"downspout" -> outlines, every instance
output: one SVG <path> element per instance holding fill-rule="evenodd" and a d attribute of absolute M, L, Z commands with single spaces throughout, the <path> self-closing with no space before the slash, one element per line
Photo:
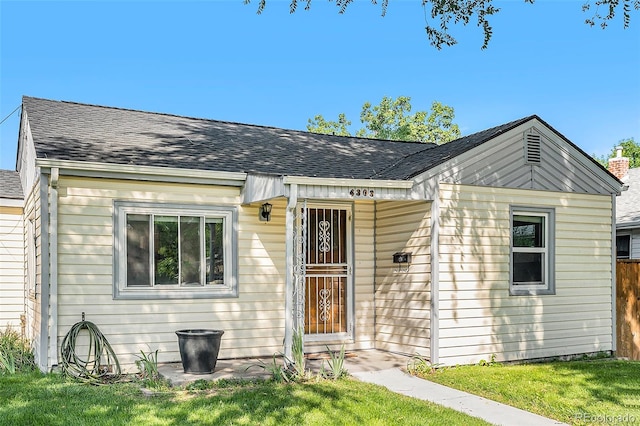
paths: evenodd
<path fill-rule="evenodd" d="M 617 276 L 616 272 L 617 264 L 616 222 L 616 194 L 611 194 L 612 204 L 612 290 L 611 294 L 612 300 L 612 352 L 615 353 L 617 349 L 617 312 L 616 308 Z"/>
<path fill-rule="evenodd" d="M 50 313 L 50 334 L 49 357 L 52 367 L 58 364 L 57 332 L 58 322 L 58 305 L 57 301 L 58 289 L 58 244 L 57 240 L 58 232 L 58 192 L 59 168 L 51 168 L 51 176 L 49 184 L 50 207 L 49 240 L 50 247 L 49 251 L 50 273 L 50 291 L 49 295 Z"/>
<path fill-rule="evenodd" d="M 440 199 L 439 183 L 436 182 L 433 193 L 431 205 L 430 223 L 431 229 L 430 249 L 431 269 L 430 326 L 430 362 L 433 364 L 439 364 L 439 245 Z"/>
<path fill-rule="evenodd" d="M 293 327 L 294 303 L 294 230 L 295 211 L 297 204 L 297 196 L 298 189 L 297 184 L 290 184 L 289 189 L 289 197 L 286 209 L 285 222 L 285 259 L 286 265 L 285 269 L 286 273 L 285 278 L 285 324 L 284 353 L 287 359 L 292 359 Z"/>
<path fill-rule="evenodd" d="M 49 268 L 50 264 L 49 257 L 49 234 L 50 230 L 49 219 L 49 202 L 48 198 L 49 188 L 49 179 L 47 175 L 41 172 L 40 177 L 40 195 L 39 193 L 40 213 L 40 249 L 41 253 L 40 290 L 40 336 L 38 347 L 38 365 L 41 371 L 47 372 L 49 365 L 48 359 L 49 327 Z"/>

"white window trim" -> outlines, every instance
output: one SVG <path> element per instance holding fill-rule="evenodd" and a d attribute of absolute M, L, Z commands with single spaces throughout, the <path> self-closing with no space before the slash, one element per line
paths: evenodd
<path fill-rule="evenodd" d="M 628 237 L 629 241 L 629 255 L 626 257 L 621 257 L 617 255 L 617 246 L 616 249 L 616 259 L 623 259 L 621 260 L 629 259 L 633 259 L 634 257 L 633 258 L 634 253 L 632 253 L 633 245 L 633 237 L 631 233 L 629 232 L 617 232 L 616 235 L 616 246 L 617 244 L 617 238 L 620 237 Z"/>
<path fill-rule="evenodd" d="M 115 200 L 113 206 L 113 299 L 178 299 L 223 298 L 238 297 L 237 248 L 237 228 L 238 216 L 237 207 L 231 206 L 211 206 L 185 205 L 121 201 Z M 215 284 L 196 287 L 190 286 L 181 287 L 175 286 L 168 288 L 163 286 L 145 287 L 127 287 L 126 282 L 126 218 L 128 214 L 138 214 L 196 216 L 222 218 L 224 225 L 224 284 Z"/>
<path fill-rule="evenodd" d="M 509 229 L 510 239 L 509 288 L 510 295 L 550 295 L 555 294 L 555 209 L 525 206 L 510 206 L 510 225 Z M 513 235 L 513 218 L 517 215 L 545 217 L 545 225 L 544 234 L 545 247 L 541 248 L 532 248 L 522 247 L 514 248 Z M 513 252 L 528 252 L 543 253 L 543 263 L 544 267 L 542 283 L 528 283 L 520 284 L 514 283 L 513 278 L 514 265 L 513 256 Z"/>

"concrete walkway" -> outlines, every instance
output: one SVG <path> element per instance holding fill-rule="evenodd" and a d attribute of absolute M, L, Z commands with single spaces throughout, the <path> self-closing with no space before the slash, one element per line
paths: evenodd
<path fill-rule="evenodd" d="M 503 404 L 440 385 L 405 373 L 407 365 L 412 357 L 374 350 L 350 352 L 345 359 L 345 367 L 350 375 L 362 381 L 383 386 L 394 392 L 436 403 L 484 420 L 495 425 L 541 426 L 552 425 L 562 425 L 563 423 Z M 259 359 L 220 359 L 213 374 L 185 374 L 180 363 L 159 364 L 159 372 L 175 386 L 182 386 L 199 379 L 214 380 L 229 378 L 266 378 L 270 377 L 267 371 L 255 366 L 261 363 L 271 364 L 274 358 L 263 358 Z M 317 356 L 309 355 L 306 366 L 314 373 L 318 373 L 328 358 L 319 353 Z M 278 359 L 278 364 L 283 361 Z"/>
<path fill-rule="evenodd" d="M 552 425 L 565 425 L 563 423 L 481 397 L 473 395 L 409 375 L 398 368 L 385 369 L 387 370 L 355 372 L 351 375 L 362 381 L 383 386 L 392 391 L 401 394 L 435 403 L 484 420 L 495 425 L 541 426 Z"/>

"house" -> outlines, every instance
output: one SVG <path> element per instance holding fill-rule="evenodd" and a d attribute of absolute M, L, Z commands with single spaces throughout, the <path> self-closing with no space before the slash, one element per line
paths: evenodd
<path fill-rule="evenodd" d="M 617 253 L 617 258 L 622 259 L 640 259 L 640 168 L 630 169 L 629 166 L 630 163 L 628 158 L 622 156 L 622 148 L 618 148 L 616 157 L 610 159 L 608 166 L 609 171 L 621 180 L 627 187 L 617 199 L 616 204 L 616 225 L 617 235 L 616 239 Z"/>
<path fill-rule="evenodd" d="M 422 355 L 440 364 L 475 363 L 483 359 L 516 360 L 614 350 L 614 204 L 623 184 L 535 114 L 439 146 L 314 134 L 291 130 L 25 97 L 23 101 L 17 163 L 24 199 L 25 240 L 25 257 L 35 259 L 25 276 L 24 318 L 42 370 L 57 366 L 61 340 L 82 315 L 99 326 L 124 366 L 131 369 L 140 351 L 158 351 L 159 362 L 179 361 L 176 329 L 224 329 L 219 358 L 267 356 L 283 351 L 290 354 L 294 331 L 304 329 L 305 351 L 317 352 L 343 345 L 350 351 L 373 349 Z"/>
<path fill-rule="evenodd" d="M 20 331 L 22 324 L 20 320 L 24 306 L 24 286 L 25 264 L 24 242 L 25 238 L 23 216 L 23 195 L 18 173 L 14 171 L 0 170 L 0 315 L 0 331 L 10 326 L 13 330 Z"/>

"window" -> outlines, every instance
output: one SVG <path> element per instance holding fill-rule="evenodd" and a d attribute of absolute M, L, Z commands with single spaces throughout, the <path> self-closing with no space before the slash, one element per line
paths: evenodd
<path fill-rule="evenodd" d="M 618 259 L 630 259 L 630 235 L 617 235 L 616 238 L 616 251 Z"/>
<path fill-rule="evenodd" d="M 554 280 L 554 243 L 555 215 L 553 209 L 530 208 L 511 208 L 511 267 L 510 294 L 519 295 L 555 294 Z"/>
<path fill-rule="evenodd" d="M 143 203 L 121 202 L 115 201 L 114 206 L 114 298 L 193 298 L 230 297 L 237 296 L 235 227 L 237 214 L 235 207 L 204 208 L 200 206 L 189 207 Z"/>

